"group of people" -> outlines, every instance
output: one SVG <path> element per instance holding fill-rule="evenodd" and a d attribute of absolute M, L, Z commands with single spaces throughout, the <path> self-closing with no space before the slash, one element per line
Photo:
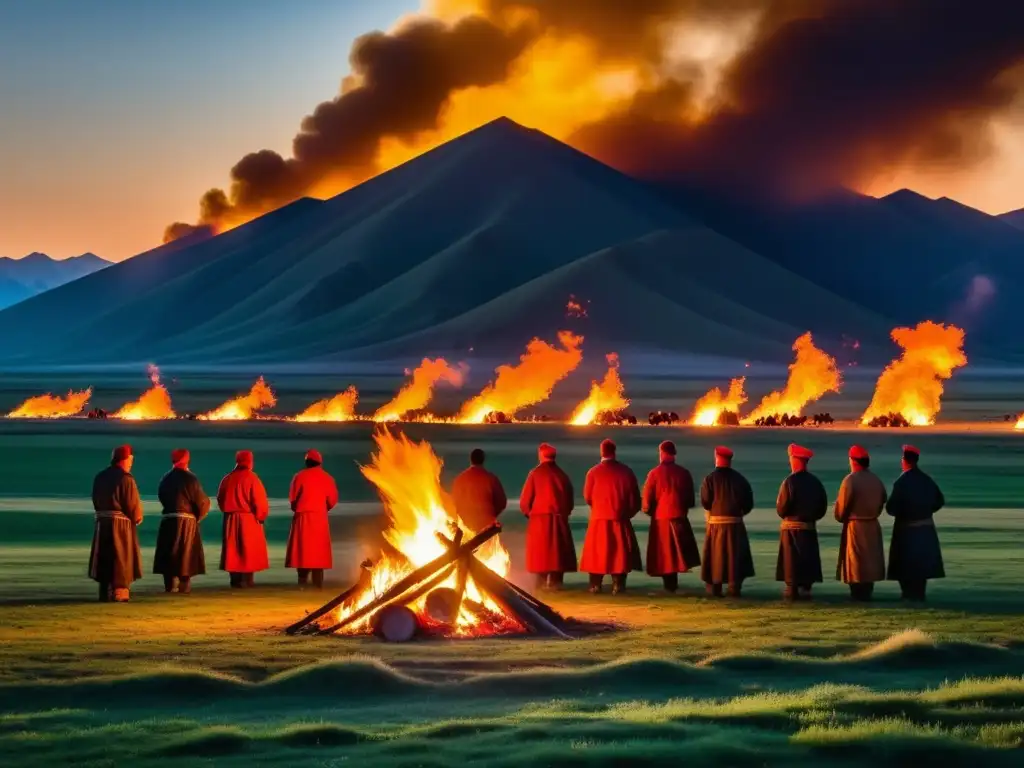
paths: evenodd
<path fill-rule="evenodd" d="M 539 464 L 529 472 L 520 495 L 520 509 L 527 518 L 526 570 L 536 576 L 539 589 L 559 589 L 567 572 L 588 572 L 590 592 L 600 593 L 609 575 L 613 595 L 625 590 L 628 573 L 645 570 L 631 520 L 641 511 L 651 517 L 646 556 L 646 574 L 661 578 L 667 592 L 678 590 L 678 575 L 698 567 L 710 596 L 740 596 L 744 581 L 755 574 L 745 519 L 755 506 L 752 489 L 745 477 L 732 467 L 733 451 L 723 445 L 714 449 L 715 468 L 701 483 L 699 498 L 707 526 L 701 553 L 688 515 L 698 502 L 693 477 L 676 459 L 677 449 L 670 440 L 659 444 L 659 464 L 649 472 L 641 489 L 633 470 L 616 458 L 616 443 L 605 439 L 600 446 L 601 461 L 587 472 L 582 494 L 591 513 L 579 565 L 569 519 L 576 502 L 570 476 L 558 465 L 556 448 L 544 442 L 538 449 Z M 842 529 L 836 577 L 849 585 L 853 600 L 870 600 L 875 582 L 887 579 L 899 581 L 904 599 L 924 600 L 927 580 L 945 576 L 933 515 L 945 505 L 937 483 L 919 468 L 920 450 L 907 444 L 902 450 L 902 472 L 889 495 L 882 481 L 870 471 L 870 455 L 860 445 L 849 450 L 850 472 L 841 483 L 833 512 Z M 89 570 L 102 600 L 127 601 L 131 583 L 143 575 L 136 529 L 144 513 L 131 470 L 134 458 L 130 445 L 115 448 L 110 466 L 97 475 L 92 491 L 96 520 Z M 813 451 L 795 444 L 788 447 L 791 472 L 780 487 L 775 507 L 781 520 L 776 580 L 785 583 L 784 597 L 793 600 L 809 599 L 813 584 L 824 581 L 816 525 L 828 512 L 828 497 L 822 482 L 808 470 Z M 171 452 L 172 468 L 161 480 L 158 491 L 162 512 L 153 571 L 163 576 L 166 592 L 189 593 L 192 577 L 205 573 L 205 561 L 198 523 L 208 514 L 211 503 L 189 466 L 189 452 L 182 449 Z M 232 588 L 252 587 L 255 573 L 270 567 L 263 525 L 269 511 L 266 490 L 253 469 L 253 453 L 243 450 L 236 454 L 236 466 L 220 483 L 216 502 L 223 513 L 221 569 L 229 573 Z M 322 587 L 324 570 L 333 566 L 328 513 L 339 501 L 336 482 L 323 468 L 320 452 L 309 450 L 304 467 L 292 480 L 288 497 L 293 514 L 284 566 L 297 569 L 299 583 Z M 485 468 L 486 453 L 477 448 L 470 453 L 470 466 L 456 477 L 451 489 L 455 510 L 465 528 L 477 532 L 495 523 L 508 505 L 501 479 Z M 884 510 L 894 518 L 887 575 L 880 517 Z"/>

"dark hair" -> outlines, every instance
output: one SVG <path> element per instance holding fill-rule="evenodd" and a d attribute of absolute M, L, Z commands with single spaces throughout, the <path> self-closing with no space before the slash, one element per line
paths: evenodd
<path fill-rule="evenodd" d="M 870 467 L 870 457 L 864 457 L 862 458 L 856 458 L 852 459 L 856 464 L 865 469 Z"/>
<path fill-rule="evenodd" d="M 321 462 L 316 461 L 312 459 L 305 459 L 305 464 L 306 468 L 311 468 L 321 466 Z"/>
<path fill-rule="evenodd" d="M 484 464 L 486 457 L 485 452 L 479 448 L 474 448 L 470 454 L 470 463 L 475 466 L 479 466 Z"/>
<path fill-rule="evenodd" d="M 920 456 L 918 453 L 910 451 L 904 451 L 902 457 L 903 455 L 903 460 L 912 466 L 917 466 Z"/>

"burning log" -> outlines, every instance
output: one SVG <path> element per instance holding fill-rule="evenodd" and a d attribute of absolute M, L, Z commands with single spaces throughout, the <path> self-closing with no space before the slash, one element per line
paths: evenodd
<path fill-rule="evenodd" d="M 484 416 L 483 423 L 488 424 L 506 424 L 513 423 L 513 419 L 508 415 L 499 411 L 493 411 L 488 413 Z"/>
<path fill-rule="evenodd" d="M 619 357 L 613 353 L 605 356 L 609 366 L 603 381 L 593 381 L 589 396 L 575 410 L 569 420 L 570 425 L 581 426 L 598 423 L 613 423 L 600 420 L 603 416 L 606 420 L 609 414 L 624 412 L 631 402 L 624 396 L 624 386 L 619 374 Z"/>
<path fill-rule="evenodd" d="M 366 560 L 361 565 L 362 570 L 359 578 L 355 584 L 347 590 L 343 592 L 327 603 L 286 628 L 285 632 L 290 635 L 298 632 L 332 611 L 356 594 L 367 587 L 369 582 L 368 576 L 372 565 L 372 561 Z"/>
<path fill-rule="evenodd" d="M 911 422 L 901 413 L 890 412 L 891 413 L 874 416 L 866 425 L 873 428 L 903 428 L 911 426 Z"/>
<path fill-rule="evenodd" d="M 104 420 L 108 418 L 108 412 L 101 408 L 97 407 L 90 410 L 87 414 L 87 418 L 91 420 Z"/>
<path fill-rule="evenodd" d="M 680 419 L 679 415 L 674 412 L 669 412 L 657 411 L 655 412 L 651 412 L 648 417 L 648 422 L 651 426 L 670 425 L 678 423 Z"/>
<path fill-rule="evenodd" d="M 393 604 L 383 608 L 375 614 L 372 626 L 374 634 L 390 642 L 405 642 L 414 638 L 420 628 L 419 622 L 415 613 L 406 606 Z"/>

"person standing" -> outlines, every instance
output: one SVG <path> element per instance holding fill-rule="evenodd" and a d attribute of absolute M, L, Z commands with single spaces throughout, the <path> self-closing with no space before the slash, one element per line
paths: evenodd
<path fill-rule="evenodd" d="M 874 588 L 874 583 L 885 579 L 884 547 L 879 519 L 887 499 L 886 490 L 881 480 L 870 471 L 870 457 L 867 449 L 855 444 L 849 449 L 850 473 L 842 481 L 834 510 L 835 519 L 843 524 L 837 569 L 837 579 L 849 585 L 852 600 L 870 601 Z"/>
<path fill-rule="evenodd" d="M 171 452 L 172 469 L 162 478 L 158 488 L 158 495 L 162 508 L 154 561 L 153 572 L 163 575 L 165 593 L 190 594 L 192 577 L 205 574 L 205 556 L 198 524 L 208 515 L 211 501 L 203 490 L 200 481 L 189 469 L 190 453 L 185 449 L 177 449 Z"/>
<path fill-rule="evenodd" d="M 569 475 L 556 464 L 556 448 L 544 442 L 538 449 L 539 464 L 528 474 L 520 496 L 520 509 L 527 518 L 526 545 L 526 570 L 536 576 L 537 587 L 555 590 L 562 588 L 565 572 L 576 572 L 576 551 L 568 518 L 574 508 L 574 490 Z"/>
<path fill-rule="evenodd" d="M 269 513 L 269 504 L 265 489 L 259 477 L 254 471 L 254 455 L 249 449 L 236 452 L 236 467 L 221 480 L 217 495 L 218 505 L 223 514 L 223 533 L 220 569 L 229 572 L 231 587 L 238 588 L 254 586 L 254 574 L 269 567 L 267 545 L 263 525 Z"/>
<path fill-rule="evenodd" d="M 810 599 L 813 584 L 822 582 L 823 578 L 816 524 L 826 515 L 828 504 L 827 493 L 821 481 L 807 470 L 814 451 L 792 443 L 788 449 L 791 473 L 781 485 L 777 499 L 777 514 L 781 519 L 779 548 L 775 580 L 785 583 L 784 599 Z"/>
<path fill-rule="evenodd" d="M 755 575 L 749 541 L 743 518 L 752 511 L 754 504 L 752 488 L 744 476 L 732 468 L 734 452 L 725 446 L 718 446 L 714 450 L 715 468 L 703 481 L 701 489 L 701 502 L 706 514 L 706 529 L 701 577 L 709 594 L 721 597 L 723 584 L 728 582 L 729 596 L 740 597 L 743 581 Z"/>
<path fill-rule="evenodd" d="M 945 504 L 944 496 L 935 481 L 919 468 L 920 450 L 911 445 L 904 445 L 901 463 L 903 472 L 895 482 L 885 509 L 894 519 L 890 548 L 888 579 L 899 581 L 903 599 L 925 601 L 927 580 L 945 577 L 942 555 L 933 517 Z"/>
<path fill-rule="evenodd" d="M 688 514 L 695 505 L 695 492 L 693 478 L 688 469 L 676 463 L 677 449 L 672 441 L 663 441 L 659 447 L 659 465 L 648 473 L 642 492 L 642 511 L 651 517 L 646 558 L 646 571 L 648 575 L 661 577 L 666 591 L 675 592 L 678 588 L 678 575 L 700 565 L 699 552 Z"/>
<path fill-rule="evenodd" d="M 338 491 L 334 478 L 322 468 L 323 460 L 319 451 L 312 449 L 305 454 L 305 467 L 293 477 L 289 492 L 290 507 L 294 513 L 286 549 L 285 567 L 297 569 L 298 585 L 303 586 L 308 585 L 311 575 L 313 586 L 317 589 L 322 589 L 325 570 L 333 567 L 332 548 L 328 512 L 338 504 Z"/>
<path fill-rule="evenodd" d="M 579 569 L 589 574 L 590 593 L 601 593 L 605 575 L 612 575 L 612 595 L 625 591 L 628 572 L 642 570 L 639 547 L 631 521 L 641 508 L 640 490 L 635 474 L 628 466 L 617 461 L 615 443 L 607 439 L 600 444 L 601 462 L 587 472 L 584 489 L 584 499 L 591 511 Z"/>
<path fill-rule="evenodd" d="M 466 528 L 476 534 L 496 523 L 499 516 L 507 507 L 507 498 L 499 478 L 484 467 L 486 456 L 482 449 L 476 448 L 470 452 L 470 466 L 456 477 L 453 483 L 452 494 L 457 514 Z"/>
<path fill-rule="evenodd" d="M 89 576 L 98 583 L 99 601 L 127 602 L 130 598 L 130 584 L 142 577 L 141 554 L 136 528 L 143 521 L 143 508 L 136 481 L 131 474 L 134 458 L 132 446 L 122 445 L 113 450 L 110 466 L 98 473 L 93 482 L 92 499 L 95 515 L 94 533 L 89 560 Z"/>

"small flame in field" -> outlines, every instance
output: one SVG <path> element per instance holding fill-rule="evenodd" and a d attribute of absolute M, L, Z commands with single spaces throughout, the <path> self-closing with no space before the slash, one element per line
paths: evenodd
<path fill-rule="evenodd" d="M 892 413 L 902 415 L 912 426 L 924 426 L 932 424 L 941 407 L 940 403 L 943 390 L 943 380 L 950 378 L 955 369 L 967 364 L 967 359 L 963 349 L 964 331 L 954 326 L 925 321 L 912 328 L 897 328 L 892 331 L 891 337 L 903 350 L 901 356 L 889 364 L 878 379 L 872 401 L 862 417 L 862 424 L 869 424 L 874 418 Z"/>
<path fill-rule="evenodd" d="M 380 429 L 374 436 L 377 447 L 369 465 L 361 467 L 362 474 L 375 485 L 384 505 L 389 521 L 382 535 L 389 546 L 373 566 L 369 586 L 340 607 L 335 615 L 338 621 L 370 602 L 379 594 L 415 569 L 444 554 L 447 550 L 436 534 L 451 535 L 454 527 L 460 526 L 451 497 L 442 487 L 440 479 L 443 464 L 427 441 L 413 442 L 403 434 Z M 477 550 L 476 555 L 481 562 L 503 578 L 509 573 L 510 556 L 496 535 Z M 466 584 L 465 597 L 499 615 L 505 614 L 502 608 L 478 588 L 470 576 Z M 464 606 L 458 616 L 455 625 L 456 634 L 477 634 L 480 630 L 478 617 Z M 370 622 L 368 617 L 347 627 L 346 632 L 364 632 Z M 424 614 L 426 596 L 407 606 L 420 615 Z M 457 578 L 454 572 L 448 581 L 437 586 L 454 588 Z M 463 527 L 466 538 L 475 533 Z M 513 617 L 505 616 L 507 621 L 514 622 Z"/>
<path fill-rule="evenodd" d="M 536 338 L 530 342 L 518 365 L 501 365 L 496 370 L 496 379 L 477 396 L 466 402 L 454 420 L 459 423 L 484 423 L 488 414 L 500 412 L 511 418 L 518 411 L 547 399 L 557 383 L 569 375 L 581 362 L 583 337 L 575 335 L 568 331 L 563 331 L 558 334 L 561 349 Z"/>
<path fill-rule="evenodd" d="M 349 388 L 331 398 L 318 401 L 314 403 L 293 419 L 298 422 L 344 422 L 356 420 L 355 410 L 358 400 L 358 392 L 355 386 L 350 386 Z"/>
<path fill-rule="evenodd" d="M 424 408 L 430 403 L 436 385 L 444 381 L 454 387 L 461 387 L 464 381 L 466 368 L 464 364 L 454 368 L 441 358 L 431 360 L 425 358 L 412 373 L 412 378 L 391 401 L 379 408 L 373 415 L 373 420 L 379 422 L 397 421 L 407 414 Z"/>
<path fill-rule="evenodd" d="M 247 394 L 228 401 L 213 411 L 197 417 L 202 420 L 246 420 L 254 417 L 257 411 L 276 405 L 276 397 L 261 375 Z"/>
<path fill-rule="evenodd" d="M 1015 425 L 1015 429 L 1020 430 L 1024 430 L 1024 413 L 1022 413 Z"/>
<path fill-rule="evenodd" d="M 619 362 L 617 354 L 611 353 L 606 357 L 609 367 L 603 381 L 593 381 L 588 398 L 577 407 L 570 419 L 570 424 L 577 426 L 583 426 L 592 423 L 599 413 L 607 411 L 617 411 L 626 409 L 631 402 L 624 397 L 624 386 L 619 375 Z"/>
<path fill-rule="evenodd" d="M 113 418 L 128 420 L 157 420 L 174 419 L 176 415 L 172 408 L 171 398 L 166 388 L 161 382 L 159 369 L 154 365 L 149 365 L 148 373 L 153 386 L 148 390 L 136 401 L 125 405 L 113 415 Z"/>
<path fill-rule="evenodd" d="M 74 416 L 82 412 L 87 405 L 92 394 L 92 387 L 78 392 L 70 391 L 66 397 L 54 396 L 50 394 L 46 394 L 30 398 L 23 403 L 19 407 L 7 414 L 7 418 L 42 418 L 53 419 Z"/>
<path fill-rule="evenodd" d="M 690 422 L 693 426 L 717 426 L 721 414 L 726 411 L 738 413 L 739 409 L 747 400 L 747 396 L 744 391 L 745 377 L 739 377 L 731 380 L 728 392 L 723 394 L 722 390 L 716 387 L 712 389 L 697 401 Z"/>
<path fill-rule="evenodd" d="M 573 295 L 571 294 L 566 306 L 566 317 L 571 318 L 588 318 L 588 312 L 589 300 L 584 304 Z"/>
<path fill-rule="evenodd" d="M 744 424 L 754 423 L 757 418 L 785 415 L 800 416 L 804 407 L 830 392 L 838 392 L 841 385 L 841 377 L 835 359 L 814 345 L 811 334 L 807 333 L 798 338 L 792 347 L 796 354 L 796 358 L 789 368 L 788 380 L 783 390 L 774 392 L 766 396 L 754 410 L 742 420 Z"/>

